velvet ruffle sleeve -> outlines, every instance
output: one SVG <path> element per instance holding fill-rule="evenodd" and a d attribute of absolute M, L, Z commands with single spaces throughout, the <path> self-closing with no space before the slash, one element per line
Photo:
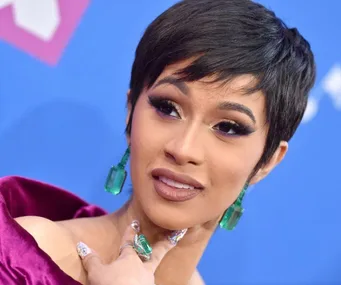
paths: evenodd
<path fill-rule="evenodd" d="M 62 271 L 45 252 L 40 249 L 32 236 L 19 225 L 14 219 L 23 216 L 40 216 L 55 221 L 64 220 L 82 217 L 93 217 L 104 215 L 105 211 L 98 207 L 89 204 L 71 193 L 48 184 L 33 180 L 15 176 L 6 177 L 0 178 L 0 285 L 7 285 L 17 284 L 22 285 L 79 285 L 80 283 L 74 280 Z"/>

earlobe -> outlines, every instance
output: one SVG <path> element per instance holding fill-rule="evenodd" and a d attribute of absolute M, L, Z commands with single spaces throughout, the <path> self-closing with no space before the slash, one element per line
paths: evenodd
<path fill-rule="evenodd" d="M 281 141 L 278 147 L 273 155 L 269 161 L 264 165 L 258 171 L 252 178 L 250 181 L 250 184 L 255 184 L 262 180 L 263 179 L 281 162 L 285 156 L 288 150 L 288 142 L 284 141 Z"/>

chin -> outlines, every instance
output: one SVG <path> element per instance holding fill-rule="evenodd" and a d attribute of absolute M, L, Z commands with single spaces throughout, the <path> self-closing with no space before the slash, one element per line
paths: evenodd
<path fill-rule="evenodd" d="M 162 201 L 155 201 L 154 199 L 150 199 L 141 205 L 143 210 L 145 214 L 152 223 L 159 227 L 164 229 L 173 231 L 174 230 L 180 230 L 192 227 L 199 223 L 191 219 L 191 215 L 188 215 L 187 207 L 183 203 L 181 206 L 164 200 Z"/>
<path fill-rule="evenodd" d="M 170 201 L 160 196 L 154 189 L 154 185 L 148 181 L 141 181 L 136 185 L 149 185 L 142 188 L 138 187 L 134 188 L 134 194 L 142 210 L 148 219 L 154 224 L 160 228 L 173 231 L 191 228 L 197 225 L 205 223 L 207 216 L 203 210 L 202 212 L 202 197 L 197 196 L 189 200 L 180 202 Z"/>
<path fill-rule="evenodd" d="M 149 218 L 152 223 L 159 227 L 163 229 L 172 231 L 185 229 L 190 227 L 189 225 L 190 223 L 183 220 L 181 222 L 173 217 L 169 217 L 161 214 L 153 213 L 147 214 L 146 212 L 147 217 Z"/>

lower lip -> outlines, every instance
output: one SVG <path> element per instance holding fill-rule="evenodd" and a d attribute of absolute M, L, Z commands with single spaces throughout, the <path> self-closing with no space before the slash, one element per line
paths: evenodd
<path fill-rule="evenodd" d="M 195 189 L 181 189 L 170 186 L 164 183 L 157 178 L 153 178 L 154 186 L 155 189 L 158 194 L 158 195 L 167 200 L 172 201 L 180 202 L 189 200 L 195 197 L 199 194 L 201 190 Z"/>

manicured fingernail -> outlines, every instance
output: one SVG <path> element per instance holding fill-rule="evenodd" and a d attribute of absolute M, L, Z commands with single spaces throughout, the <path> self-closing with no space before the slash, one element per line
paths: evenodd
<path fill-rule="evenodd" d="M 187 231 L 187 229 L 185 229 L 181 230 L 173 231 L 168 237 L 169 242 L 174 245 L 175 245 L 183 238 Z"/>
<path fill-rule="evenodd" d="M 89 254 L 92 252 L 90 248 L 85 244 L 83 242 L 79 242 L 77 245 L 77 252 L 79 256 L 80 256 L 82 260 L 83 259 Z"/>
<path fill-rule="evenodd" d="M 140 226 L 139 221 L 135 220 L 131 223 L 131 226 L 137 234 L 138 233 L 140 232 Z"/>

